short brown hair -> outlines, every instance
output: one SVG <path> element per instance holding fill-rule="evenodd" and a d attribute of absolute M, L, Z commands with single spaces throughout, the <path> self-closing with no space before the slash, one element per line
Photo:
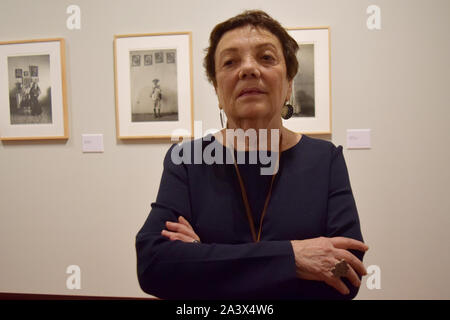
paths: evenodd
<path fill-rule="evenodd" d="M 226 32 L 237 28 L 249 25 L 265 29 L 275 35 L 279 40 L 282 46 L 287 70 L 287 79 L 292 80 L 298 72 L 298 62 L 296 56 L 299 47 L 297 43 L 287 32 L 278 21 L 275 20 L 262 10 L 248 10 L 215 26 L 210 35 L 209 46 L 206 50 L 206 55 L 204 59 L 204 66 L 206 70 L 206 74 L 209 81 L 216 87 L 215 58 L 215 54 L 219 41 Z"/>

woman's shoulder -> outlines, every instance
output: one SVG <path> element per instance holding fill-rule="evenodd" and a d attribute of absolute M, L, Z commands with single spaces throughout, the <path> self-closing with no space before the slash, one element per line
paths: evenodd
<path fill-rule="evenodd" d="M 337 155 L 342 154 L 342 146 L 337 146 L 331 141 L 319 138 L 312 137 L 308 135 L 303 134 L 300 140 L 295 146 L 288 150 L 283 153 L 293 158 L 300 158 L 304 161 L 313 163 L 317 163 L 328 162 L 335 158 Z"/>
<path fill-rule="evenodd" d="M 324 152 L 329 152 L 330 150 L 334 150 L 337 148 L 335 144 L 331 141 L 319 138 L 317 138 L 304 134 L 302 134 L 301 138 L 297 144 L 292 148 L 291 149 L 302 146 L 300 147 L 304 148 L 309 150 L 307 151 Z"/>

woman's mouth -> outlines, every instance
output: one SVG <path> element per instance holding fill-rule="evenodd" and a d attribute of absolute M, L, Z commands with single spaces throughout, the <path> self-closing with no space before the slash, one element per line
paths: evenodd
<path fill-rule="evenodd" d="M 247 88 L 245 89 L 244 89 L 239 93 L 238 98 L 243 97 L 250 96 L 254 96 L 259 95 L 267 93 L 266 92 L 258 88 Z"/>

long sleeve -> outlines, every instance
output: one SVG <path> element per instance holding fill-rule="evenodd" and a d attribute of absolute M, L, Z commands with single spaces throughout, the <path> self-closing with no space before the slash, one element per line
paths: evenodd
<path fill-rule="evenodd" d="M 145 223 L 137 235 L 136 242 L 138 278 L 141 288 L 146 292 L 161 298 L 172 299 L 217 299 L 276 298 L 284 295 L 279 288 L 283 288 L 285 284 L 291 281 L 295 281 L 295 265 L 291 246 L 289 241 L 262 241 L 258 243 L 227 244 L 211 243 L 184 243 L 180 241 L 171 241 L 161 235 L 161 231 L 165 228 L 165 221 L 176 221 L 180 214 L 189 221 L 192 217 L 189 185 L 188 180 L 188 170 L 184 164 L 176 165 L 171 161 L 170 153 L 173 147 L 168 152 L 164 161 L 164 169 L 156 202 L 152 203 L 152 209 Z"/>
<path fill-rule="evenodd" d="M 343 278 L 351 293 L 345 296 L 323 282 L 302 280 L 296 277 L 295 258 L 290 240 L 301 240 L 323 236 L 330 237 L 341 236 L 362 240 L 358 216 L 341 147 L 335 147 L 332 143 L 304 136 L 295 147 L 283 152 L 278 176 L 275 180 L 272 194 L 262 228 L 261 243 L 252 243 L 246 215 L 233 165 L 212 165 L 188 163 L 176 164 L 171 160 L 172 146 L 166 154 L 163 173 L 157 198 L 146 221 L 136 237 L 137 269 L 140 286 L 146 292 L 161 298 L 172 299 L 352 299 L 359 291 Z M 186 243 L 179 241 L 171 241 L 161 235 L 167 221 L 176 221 L 180 215 L 186 218 L 200 237 L 203 243 Z M 265 200 L 264 184 L 266 180 L 248 171 L 246 176 L 254 209 L 258 212 Z M 355 255 L 362 260 L 362 252 L 355 251 Z"/>
<path fill-rule="evenodd" d="M 303 177 L 310 190 L 317 190 L 311 192 L 312 204 L 313 208 L 320 207 L 320 209 L 315 209 L 308 208 L 308 211 L 323 212 L 324 229 L 317 230 L 315 235 L 310 234 L 305 238 L 312 238 L 320 236 L 329 237 L 347 237 L 363 241 L 361 233 L 359 220 L 355 202 L 351 188 L 347 169 L 342 152 L 342 146 L 335 147 L 332 143 L 314 139 L 307 139 L 314 143 L 308 151 L 315 150 L 318 152 L 310 152 L 311 158 L 303 158 L 304 165 L 308 167 L 308 174 Z M 295 286 L 295 290 L 299 299 L 305 299 L 348 300 L 352 299 L 357 295 L 359 288 L 353 286 L 347 278 L 343 277 L 342 280 L 350 290 L 349 295 L 343 295 L 333 288 L 324 282 L 318 281 L 312 281 L 299 279 Z M 356 250 L 348 250 L 362 261 L 363 253 Z M 317 222 L 308 227 L 311 229 L 320 223 Z"/>
<path fill-rule="evenodd" d="M 337 148 L 333 148 L 332 157 L 330 165 L 329 192 L 327 216 L 327 224 L 326 237 L 346 237 L 358 240 L 363 241 L 360 227 L 360 223 L 355 201 L 353 196 L 347 168 L 342 151 L 342 146 L 338 146 Z M 358 292 L 359 288 L 355 287 L 345 278 L 342 279 L 350 290 L 350 294 L 346 298 L 354 298 Z M 357 250 L 348 250 L 360 260 L 363 260 L 364 253 Z"/>

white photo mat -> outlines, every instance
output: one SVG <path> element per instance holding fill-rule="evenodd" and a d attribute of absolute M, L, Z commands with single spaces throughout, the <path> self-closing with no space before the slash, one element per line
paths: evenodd
<path fill-rule="evenodd" d="M 116 112 L 117 138 L 122 139 L 156 138 L 163 139 L 170 139 L 173 131 L 182 129 L 186 133 L 185 137 L 192 137 L 193 133 L 193 112 L 191 46 L 191 32 L 181 32 L 179 33 L 145 34 L 131 35 L 116 35 L 114 39 L 115 63 L 116 107 Z M 169 50 L 176 49 L 177 77 L 178 121 L 142 122 L 132 122 L 130 75 L 130 52 L 141 50 Z"/>
<path fill-rule="evenodd" d="M 315 113 L 314 117 L 294 117 L 288 120 L 283 120 L 283 125 L 293 131 L 308 134 L 331 134 L 331 97 L 330 54 L 329 27 L 318 27 L 314 28 L 300 28 L 296 29 L 292 28 L 287 29 L 288 33 L 296 40 L 299 45 L 304 44 L 314 44 L 314 80 L 315 102 Z"/>
<path fill-rule="evenodd" d="M 31 140 L 54 139 L 68 139 L 67 116 L 66 90 L 65 83 L 65 40 L 59 39 L 52 39 L 32 40 L 8 42 L 0 42 L 0 140 Z M 9 87 L 8 57 L 40 56 L 38 55 L 49 55 L 49 72 L 51 92 L 51 105 L 52 123 L 12 124 L 10 112 Z"/>

